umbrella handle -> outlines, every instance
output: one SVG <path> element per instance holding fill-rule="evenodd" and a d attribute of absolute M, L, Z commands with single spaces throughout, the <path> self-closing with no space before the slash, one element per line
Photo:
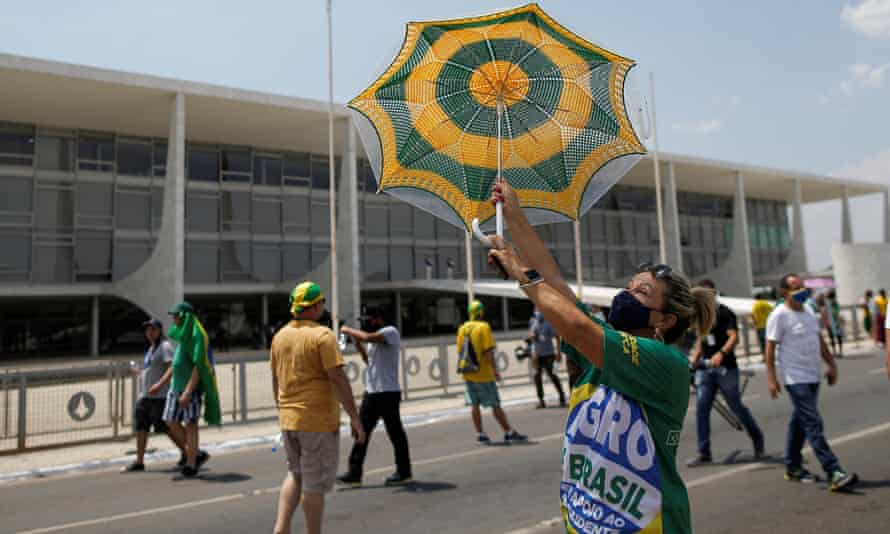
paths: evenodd
<path fill-rule="evenodd" d="M 471 225 L 474 236 L 487 248 L 494 248 L 494 244 L 488 236 L 481 231 L 478 218 L 474 218 Z M 498 258 L 490 256 L 490 261 L 503 279 L 505 280 L 509 279 L 509 275 Z"/>

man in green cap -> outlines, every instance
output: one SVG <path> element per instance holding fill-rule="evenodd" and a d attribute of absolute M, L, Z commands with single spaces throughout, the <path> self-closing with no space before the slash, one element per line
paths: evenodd
<path fill-rule="evenodd" d="M 204 405 L 204 417 L 208 424 L 220 425 L 221 416 L 218 392 L 208 337 L 191 304 L 183 300 L 168 311 L 175 323 L 167 335 L 177 343 L 171 367 L 151 390 L 160 389 L 167 381 L 171 383 L 164 408 L 163 419 L 172 434 L 178 436 L 185 443 L 186 461 L 181 470 L 182 476 L 193 477 L 210 456 L 199 448 L 198 424 Z"/>
<path fill-rule="evenodd" d="M 292 514 L 302 501 L 307 533 L 319 534 L 321 530 L 325 494 L 333 489 L 337 473 L 339 453 L 339 402 L 348 414 L 355 443 L 364 443 L 365 436 L 348 379 L 343 370 L 344 363 L 333 330 L 318 323 L 325 311 L 325 297 L 317 283 L 306 281 L 296 286 L 290 295 L 290 311 L 294 319 L 274 334 L 270 354 L 273 392 L 279 414 L 279 419 L 289 472 L 282 484 L 274 533 L 290 533 Z"/>
<path fill-rule="evenodd" d="M 477 443 L 485 445 L 490 444 L 491 440 L 483 430 L 480 406 L 492 408 L 493 415 L 505 432 L 504 443 L 527 442 L 527 436 L 521 434 L 511 427 L 505 413 L 500 404 L 497 382 L 501 379 L 495 361 L 495 350 L 496 346 L 489 323 L 484 320 L 484 306 L 479 300 L 473 300 L 468 307 L 469 320 L 459 328 L 457 336 L 457 347 L 459 356 L 458 373 L 463 375 L 466 387 L 466 403 L 471 406 L 472 421 L 477 434 Z"/>

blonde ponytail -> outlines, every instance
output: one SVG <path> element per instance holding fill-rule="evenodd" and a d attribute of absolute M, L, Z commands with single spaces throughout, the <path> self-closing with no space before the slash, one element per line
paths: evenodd
<path fill-rule="evenodd" d="M 699 337 L 707 336 L 713 327 L 717 317 L 716 290 L 703 287 L 693 287 L 690 291 L 693 301 L 693 313 L 690 322 L 692 328 Z"/>
<path fill-rule="evenodd" d="M 674 272 L 668 282 L 669 291 L 666 296 L 668 302 L 667 309 L 678 317 L 678 323 L 664 334 L 664 339 L 667 344 L 673 344 L 681 338 L 687 330 L 693 330 L 699 337 L 708 335 L 716 319 L 717 307 L 715 290 L 703 287 L 691 287 L 686 278 L 679 273 Z"/>

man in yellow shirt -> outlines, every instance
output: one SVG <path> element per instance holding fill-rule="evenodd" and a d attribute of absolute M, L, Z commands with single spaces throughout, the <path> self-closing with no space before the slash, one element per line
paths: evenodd
<path fill-rule="evenodd" d="M 291 314 L 295 318 L 273 337 L 271 349 L 271 364 L 273 392 L 277 407 L 289 472 L 282 484 L 274 533 L 291 533 L 291 518 L 298 504 L 302 501 L 307 534 L 320 534 L 324 505 L 324 495 L 333 488 L 338 467 L 339 449 L 339 402 L 349 416 L 353 436 L 358 443 L 363 443 L 365 439 L 349 382 L 343 370 L 343 362 L 334 332 L 317 322 L 324 313 L 325 297 L 317 284 L 307 281 L 296 286 L 290 296 Z"/>
<path fill-rule="evenodd" d="M 765 347 L 766 343 L 765 334 L 767 319 L 775 307 L 767 301 L 765 294 L 761 292 L 756 295 L 752 310 L 752 317 L 761 351 L 761 354 L 765 355 Z"/>
<path fill-rule="evenodd" d="M 886 339 L 885 330 L 883 327 L 887 313 L 888 300 L 887 297 L 886 290 L 882 288 L 878 291 L 878 295 L 874 299 L 875 306 L 877 313 L 873 319 L 875 334 L 875 340 L 879 346 L 887 346 Z"/>
<path fill-rule="evenodd" d="M 500 376 L 495 363 L 495 344 L 490 325 L 483 320 L 484 308 L 480 301 L 474 300 L 468 306 L 469 320 L 459 328 L 457 336 L 457 348 L 462 360 L 458 365 L 458 372 L 463 375 L 466 387 L 466 403 L 471 406 L 472 421 L 477 433 L 477 443 L 486 445 L 492 442 L 483 430 L 480 406 L 492 408 L 493 415 L 505 432 L 504 441 L 507 444 L 527 441 L 527 436 L 520 434 L 510 426 L 505 412 L 501 407 L 497 386 Z"/>

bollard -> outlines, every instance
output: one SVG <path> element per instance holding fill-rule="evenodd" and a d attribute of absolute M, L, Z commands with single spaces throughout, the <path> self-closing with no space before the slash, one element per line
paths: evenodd
<path fill-rule="evenodd" d="M 17 446 L 19 451 L 24 451 L 26 447 L 26 418 L 27 400 L 26 377 L 24 374 L 20 374 L 19 377 L 18 414 L 18 433 Z"/>
<path fill-rule="evenodd" d="M 247 383 L 246 362 L 242 360 L 239 364 L 239 388 L 241 416 L 242 422 L 247 421 L 248 417 L 247 388 Z"/>

